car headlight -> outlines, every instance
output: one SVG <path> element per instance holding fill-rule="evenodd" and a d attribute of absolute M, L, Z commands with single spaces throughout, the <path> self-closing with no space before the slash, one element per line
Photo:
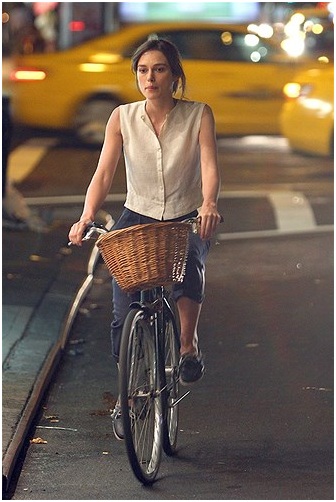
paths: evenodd
<path fill-rule="evenodd" d="M 296 99 L 296 98 L 309 95 L 312 91 L 314 87 L 310 84 L 302 84 L 295 82 L 289 82 L 284 86 L 283 91 L 284 95 L 288 98 L 292 99 Z"/>

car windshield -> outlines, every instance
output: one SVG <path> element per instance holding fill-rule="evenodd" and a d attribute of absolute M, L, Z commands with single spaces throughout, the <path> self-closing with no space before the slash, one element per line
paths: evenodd
<path fill-rule="evenodd" d="M 321 25 L 323 32 L 316 34 L 312 31 L 306 33 L 305 44 L 305 52 L 307 56 L 318 57 L 325 55 L 334 60 L 334 34 L 333 25 L 332 24 L 328 25 Z"/>
<path fill-rule="evenodd" d="M 161 38 L 165 38 L 173 42 L 178 48 L 181 55 L 182 59 L 224 61 L 251 62 L 266 62 L 272 58 L 272 56 L 279 53 L 278 49 L 254 34 L 235 32 L 231 30 L 218 30 L 211 29 L 207 30 L 179 30 L 164 32 L 164 31 L 155 33 Z M 124 54 L 125 57 L 131 57 L 135 49 L 148 38 L 141 39 L 127 48 Z"/>

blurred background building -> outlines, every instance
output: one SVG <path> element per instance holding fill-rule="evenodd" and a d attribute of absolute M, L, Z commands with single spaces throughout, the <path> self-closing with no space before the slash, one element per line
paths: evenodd
<path fill-rule="evenodd" d="M 284 23 L 289 20 L 291 14 L 297 9 L 307 8 L 331 11 L 332 2 L 215 2 L 197 1 L 195 2 L 62 2 L 2 2 L 2 32 L 3 56 L 8 56 L 14 54 L 27 54 L 37 52 L 51 52 L 68 48 L 103 34 L 116 31 L 121 27 L 127 24 L 157 21 L 177 21 L 196 20 L 211 21 L 227 23 L 253 23 L 257 26 L 262 26 L 264 30 L 268 27 L 270 34 L 283 29 Z"/>

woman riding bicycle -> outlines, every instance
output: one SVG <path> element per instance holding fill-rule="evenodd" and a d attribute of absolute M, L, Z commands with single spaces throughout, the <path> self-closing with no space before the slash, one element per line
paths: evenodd
<path fill-rule="evenodd" d="M 105 137 L 97 167 L 88 188 L 81 218 L 70 228 L 69 239 L 73 244 L 81 245 L 83 232 L 100 208 L 109 192 L 121 153 L 123 152 L 126 166 L 127 194 L 124 211 L 112 230 L 124 228 L 134 225 L 164 221 L 179 221 L 199 215 L 200 219 L 200 234 L 191 234 L 185 278 L 182 284 L 174 285 L 173 292 L 180 318 L 181 336 L 180 383 L 189 384 L 201 379 L 204 372 L 204 362 L 198 347 L 197 327 L 204 297 L 204 264 L 212 237 L 221 218 L 217 208 L 217 200 L 220 187 L 214 117 L 210 108 L 207 104 L 184 99 L 186 80 L 178 51 L 174 44 L 164 39 L 150 38 L 135 51 L 132 60 L 132 69 L 135 74 L 138 88 L 145 99 L 137 102 L 121 105 L 113 110 L 106 127 Z M 121 331 L 130 303 L 130 297 L 119 288 L 118 284 L 113 279 L 113 321 L 111 327 L 113 357 L 118 361 Z M 114 414 L 114 430 L 117 437 L 122 439 L 122 431 L 118 425 L 120 414 L 117 402 Z M 180 87 L 180 99 L 174 97 Z"/>

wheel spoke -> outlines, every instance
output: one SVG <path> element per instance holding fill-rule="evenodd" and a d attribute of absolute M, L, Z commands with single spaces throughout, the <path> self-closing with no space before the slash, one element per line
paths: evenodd
<path fill-rule="evenodd" d="M 125 322 L 122 340 L 120 357 L 121 403 L 127 452 L 131 465 L 136 476 L 144 483 L 149 483 L 154 480 L 160 463 L 162 444 L 162 420 L 161 397 L 158 388 L 158 380 L 154 338 L 152 332 L 152 328 L 146 321 L 141 310 L 137 311 L 131 311 Z"/>
<path fill-rule="evenodd" d="M 175 454 L 178 429 L 178 410 L 179 396 L 178 374 L 179 352 L 179 334 L 174 316 L 168 308 L 165 311 L 164 327 L 165 331 L 164 344 L 164 357 L 165 361 L 164 376 L 165 381 L 163 403 L 164 409 L 163 446 L 166 454 L 171 455 Z"/>

